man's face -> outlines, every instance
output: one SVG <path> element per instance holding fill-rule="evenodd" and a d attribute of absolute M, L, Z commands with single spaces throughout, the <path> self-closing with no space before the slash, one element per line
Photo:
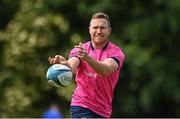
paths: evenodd
<path fill-rule="evenodd" d="M 111 29 L 112 28 L 108 27 L 108 23 L 106 19 L 102 18 L 98 18 L 96 19 L 92 19 L 90 23 L 89 31 L 91 38 L 92 42 L 95 44 L 100 45 L 106 43 L 106 42 L 108 39 L 108 37 L 111 32 Z"/>

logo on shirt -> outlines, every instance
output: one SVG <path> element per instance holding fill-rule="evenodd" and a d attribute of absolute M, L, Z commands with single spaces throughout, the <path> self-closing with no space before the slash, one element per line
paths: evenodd
<path fill-rule="evenodd" d="M 97 74 L 96 73 L 92 73 L 88 72 L 85 70 L 82 72 L 89 77 L 96 78 Z"/>

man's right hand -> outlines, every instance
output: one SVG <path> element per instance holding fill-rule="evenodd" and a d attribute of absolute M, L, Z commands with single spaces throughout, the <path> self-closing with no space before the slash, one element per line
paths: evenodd
<path fill-rule="evenodd" d="M 67 64 L 67 60 L 62 56 L 60 55 L 56 55 L 53 57 L 49 57 L 48 60 L 50 64 L 62 64 L 66 65 Z"/>

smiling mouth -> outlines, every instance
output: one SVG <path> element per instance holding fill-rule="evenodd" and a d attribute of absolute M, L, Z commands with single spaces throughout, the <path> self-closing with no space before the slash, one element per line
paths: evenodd
<path fill-rule="evenodd" d="M 97 36 L 94 38 L 98 39 L 102 39 L 102 37 L 101 36 Z"/>
<path fill-rule="evenodd" d="M 98 35 L 96 36 L 95 37 L 101 38 L 103 36 Z"/>

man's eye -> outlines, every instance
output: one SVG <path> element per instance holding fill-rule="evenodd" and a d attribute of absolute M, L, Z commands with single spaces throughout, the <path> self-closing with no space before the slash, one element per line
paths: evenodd
<path fill-rule="evenodd" d="M 100 27 L 100 29 L 105 29 L 107 27 Z"/>
<path fill-rule="evenodd" d="M 93 29 L 97 30 L 98 29 L 106 29 L 106 27 L 93 27 Z"/>

